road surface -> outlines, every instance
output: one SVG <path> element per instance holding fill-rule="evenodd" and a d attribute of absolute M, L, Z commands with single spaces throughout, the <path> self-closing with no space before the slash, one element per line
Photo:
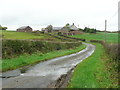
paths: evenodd
<path fill-rule="evenodd" d="M 65 74 L 72 69 L 83 60 L 91 55 L 94 51 L 95 50 L 95 46 L 91 44 L 83 43 L 87 45 L 87 48 L 77 53 L 65 56 L 60 57 L 53 59 L 43 62 L 40 63 L 36 65 L 29 68 L 26 72 L 27 73 L 23 73 L 19 76 L 9 78 L 5 79 L 2 80 L 2 88 L 45 88 L 49 87 L 50 84 L 54 82 L 63 75 Z"/>

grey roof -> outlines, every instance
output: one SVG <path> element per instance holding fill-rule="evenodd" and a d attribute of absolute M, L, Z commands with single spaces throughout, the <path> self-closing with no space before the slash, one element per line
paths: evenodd
<path fill-rule="evenodd" d="M 19 29 L 25 29 L 30 26 L 23 26 L 18 28 Z"/>
<path fill-rule="evenodd" d="M 53 27 L 53 30 L 60 30 L 64 27 Z"/>
<path fill-rule="evenodd" d="M 70 29 L 77 30 L 79 29 L 74 25 L 71 25 Z"/>
<path fill-rule="evenodd" d="M 70 27 L 69 28 L 74 30 L 78 30 L 78 28 L 74 25 L 69 25 L 66 27 Z"/>

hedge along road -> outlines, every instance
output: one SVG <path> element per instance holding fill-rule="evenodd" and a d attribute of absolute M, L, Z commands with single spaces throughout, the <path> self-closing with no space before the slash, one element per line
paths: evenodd
<path fill-rule="evenodd" d="M 8 78 L 7 79 L 3 79 L 2 84 L 2 88 L 45 88 L 50 87 L 50 85 L 54 82 L 55 82 L 63 75 L 67 74 L 70 70 L 74 69 L 76 65 L 80 63 L 80 62 L 88 57 L 94 52 L 95 48 L 95 46 L 91 44 L 84 43 L 82 43 L 87 45 L 86 49 L 83 50 L 77 53 L 65 56 L 60 57 L 53 59 L 43 62 L 40 63 L 36 65 L 29 68 L 26 72 L 26 73 L 21 74 L 20 76 Z"/>

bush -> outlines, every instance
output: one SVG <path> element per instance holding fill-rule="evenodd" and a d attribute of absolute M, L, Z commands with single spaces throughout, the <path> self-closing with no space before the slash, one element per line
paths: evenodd
<path fill-rule="evenodd" d="M 61 42 L 63 43 L 59 42 L 49 42 L 34 40 L 2 40 L 2 58 L 11 58 L 19 56 L 22 54 L 31 54 L 37 52 L 45 53 L 56 50 L 68 49 L 76 47 L 80 45 L 81 44 L 83 43 L 79 42 Z"/>
<path fill-rule="evenodd" d="M 112 57 L 112 61 L 118 62 L 118 58 L 120 61 L 120 55 L 119 57 L 120 53 L 118 49 L 118 48 L 120 45 L 120 44 L 106 44 L 105 47 L 105 49 L 107 53 L 110 57 L 111 59 Z"/>
<path fill-rule="evenodd" d="M 79 41 L 87 41 L 84 39 L 72 37 L 69 37 L 65 35 L 59 35 L 61 36 L 69 39 L 73 39 Z"/>
<path fill-rule="evenodd" d="M 105 45 L 105 42 L 101 40 L 90 40 L 90 42 L 101 43 L 99 44 Z"/>
<path fill-rule="evenodd" d="M 91 28 L 85 27 L 83 31 L 83 32 L 90 33 L 96 33 L 97 30 L 93 28 Z"/>
<path fill-rule="evenodd" d="M 100 43 L 104 46 L 105 50 L 105 51 L 109 57 L 110 60 L 109 61 L 110 64 L 112 61 L 113 65 L 113 67 L 117 72 L 118 68 L 118 64 L 120 61 L 120 53 L 119 49 L 120 51 L 119 47 L 120 49 L 120 44 L 110 44 L 103 42 L 105 41 L 97 40 L 90 40 L 91 42 L 95 42 Z"/>
<path fill-rule="evenodd" d="M 119 50 L 120 44 L 106 44 L 105 46 L 105 50 L 110 59 L 109 60 L 109 64 L 111 64 L 111 67 L 109 67 L 110 71 L 111 69 L 118 73 L 120 71 L 119 67 L 120 59 L 120 51 Z M 116 77 L 117 79 L 117 76 Z"/>

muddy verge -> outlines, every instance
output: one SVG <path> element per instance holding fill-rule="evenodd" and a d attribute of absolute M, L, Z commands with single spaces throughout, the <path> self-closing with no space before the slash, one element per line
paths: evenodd
<path fill-rule="evenodd" d="M 69 71 L 68 70 L 67 74 L 60 75 L 62 76 L 48 86 L 47 88 L 56 88 L 58 90 L 60 88 L 67 88 L 68 85 L 71 79 L 72 74 L 74 71 L 75 67 L 73 68 Z"/>

